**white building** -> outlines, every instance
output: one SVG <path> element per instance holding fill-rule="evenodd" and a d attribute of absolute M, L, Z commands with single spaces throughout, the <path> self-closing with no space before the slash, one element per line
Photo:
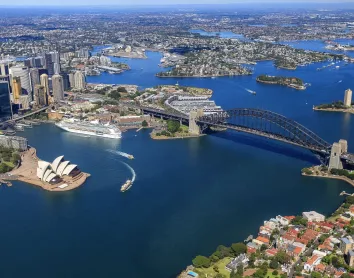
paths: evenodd
<path fill-rule="evenodd" d="M 311 212 L 303 212 L 302 214 L 303 218 L 304 218 L 309 222 L 320 222 L 325 220 L 325 216 L 314 211 L 309 211 Z"/>
<path fill-rule="evenodd" d="M 58 103 L 59 102 L 63 100 L 64 100 L 64 87 L 63 80 L 62 76 L 58 75 L 53 75 L 52 79 L 53 95 L 54 101 Z"/>
<path fill-rule="evenodd" d="M 76 71 L 74 76 L 74 80 L 75 84 L 74 88 L 80 90 L 85 89 L 86 86 L 85 77 L 84 73 L 80 71 Z"/>
<path fill-rule="evenodd" d="M 63 177 L 72 175 L 74 172 L 78 173 L 80 172 L 75 164 L 70 164 L 70 162 L 64 160 L 64 156 L 59 156 L 51 163 L 44 161 L 38 161 L 37 172 L 37 177 L 42 181 L 50 183 L 55 183 Z"/>

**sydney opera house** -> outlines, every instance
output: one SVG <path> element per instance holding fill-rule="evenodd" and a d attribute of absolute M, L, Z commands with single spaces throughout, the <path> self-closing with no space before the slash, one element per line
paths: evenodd
<path fill-rule="evenodd" d="M 52 185 L 57 185 L 64 182 L 69 179 L 74 180 L 81 178 L 82 173 L 76 165 L 64 160 L 64 156 L 59 156 L 51 163 L 44 161 L 38 161 L 37 170 L 37 177 L 42 181 L 48 183 Z"/>

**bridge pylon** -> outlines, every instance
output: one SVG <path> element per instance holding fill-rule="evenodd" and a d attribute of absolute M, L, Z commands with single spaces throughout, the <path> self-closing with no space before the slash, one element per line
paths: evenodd
<path fill-rule="evenodd" d="M 195 135 L 200 135 L 201 133 L 201 131 L 199 126 L 196 122 L 196 120 L 204 115 L 203 109 L 200 109 L 196 110 L 190 111 L 189 118 L 189 133 Z"/>

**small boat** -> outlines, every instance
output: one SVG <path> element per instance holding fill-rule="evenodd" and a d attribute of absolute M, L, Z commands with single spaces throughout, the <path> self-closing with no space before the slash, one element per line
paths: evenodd
<path fill-rule="evenodd" d="M 127 180 L 126 183 L 124 183 L 121 187 L 121 192 L 125 192 L 125 191 L 129 190 L 132 185 L 132 181 L 131 180 Z"/>
<path fill-rule="evenodd" d="M 179 86 L 179 85 L 178 81 L 175 85 L 175 86 Z"/>
<path fill-rule="evenodd" d="M 129 158 L 127 159 L 134 159 L 134 157 L 135 156 L 131 155 L 126 156 Z"/>

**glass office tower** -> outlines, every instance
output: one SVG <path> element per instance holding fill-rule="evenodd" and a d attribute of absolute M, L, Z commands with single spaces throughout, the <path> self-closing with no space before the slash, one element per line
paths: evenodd
<path fill-rule="evenodd" d="M 5 81 L 0 81 L 0 122 L 5 121 L 12 118 L 12 111 L 10 97 L 9 83 Z"/>

